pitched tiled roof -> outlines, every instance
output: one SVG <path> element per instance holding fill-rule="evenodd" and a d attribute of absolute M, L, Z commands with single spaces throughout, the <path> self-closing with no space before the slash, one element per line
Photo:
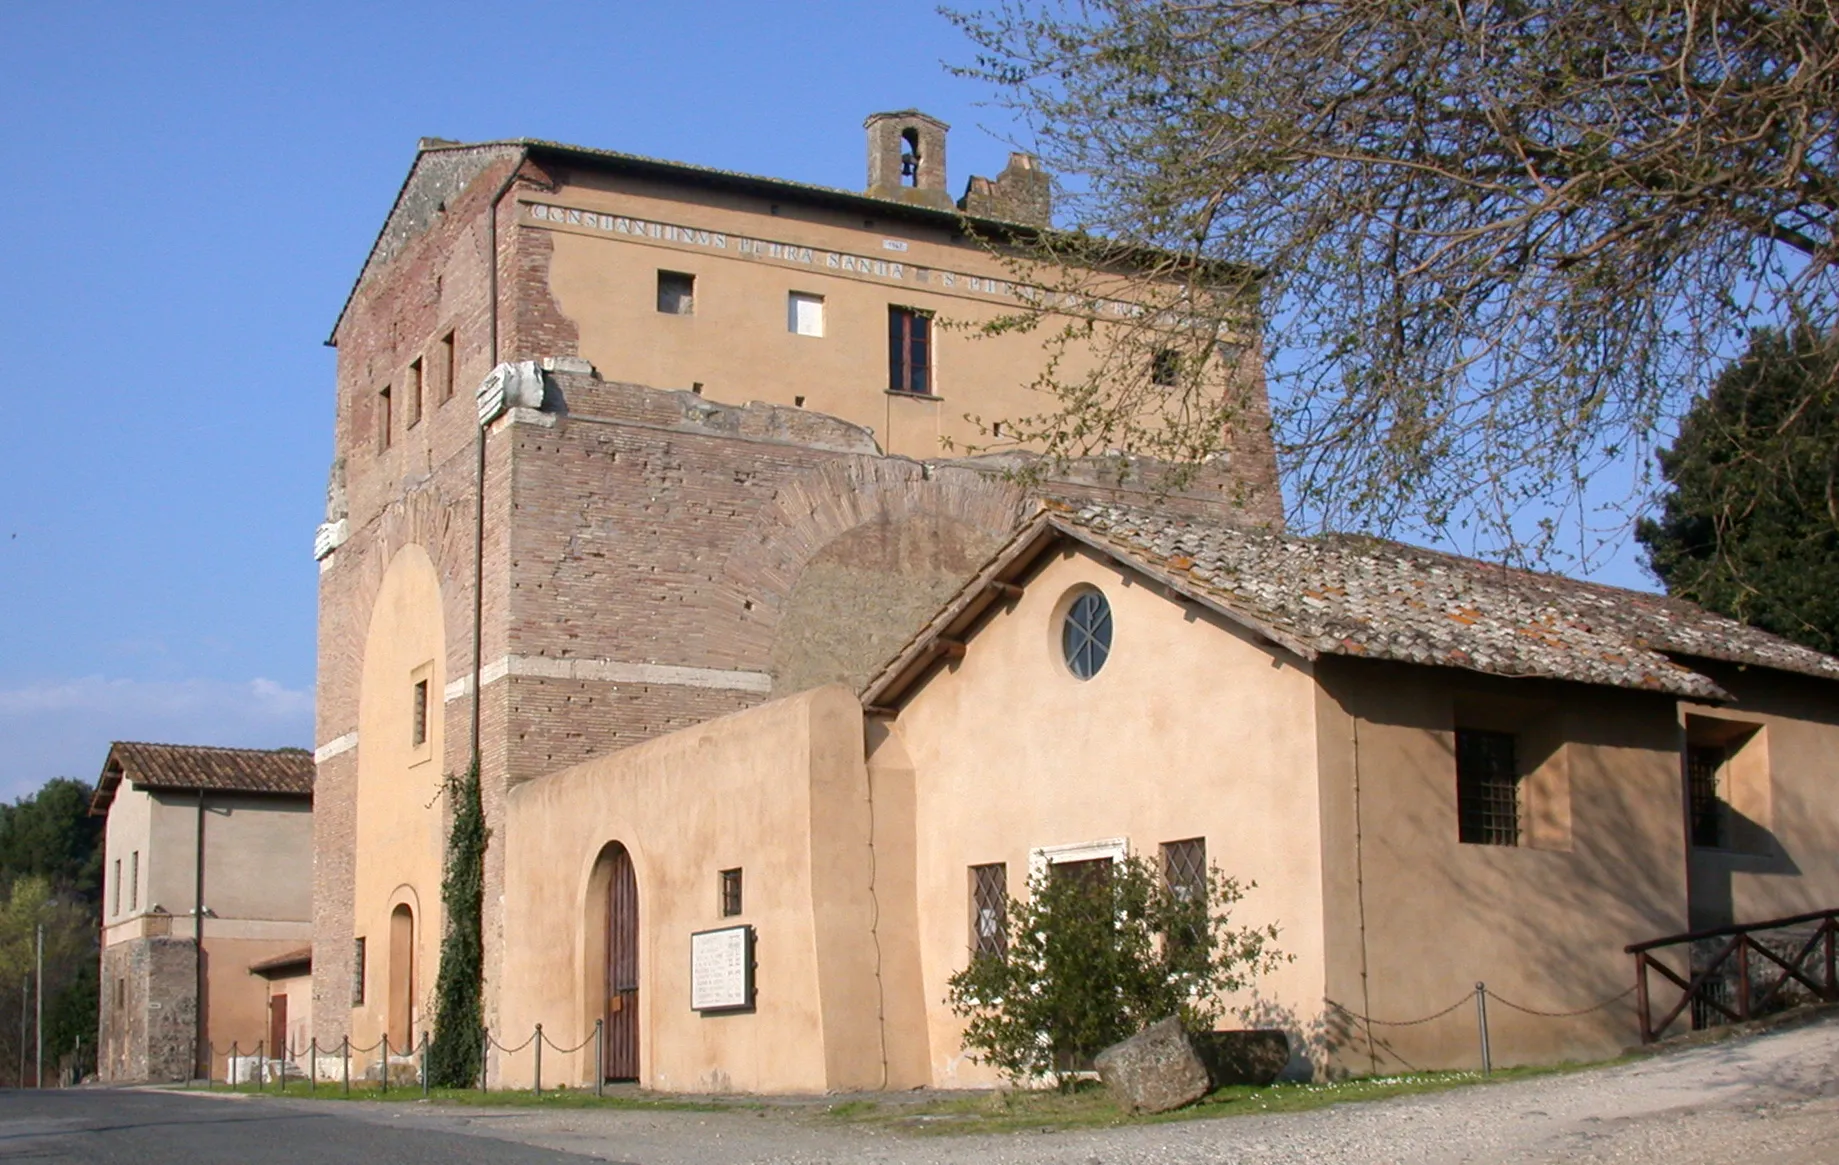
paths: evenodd
<path fill-rule="evenodd" d="M 247 967 L 250 973 L 267 975 L 279 971 L 287 971 L 299 967 L 310 967 L 312 951 L 311 945 L 253 962 Z"/>
<path fill-rule="evenodd" d="M 208 790 L 290 795 L 312 795 L 315 767 L 311 752 L 290 748 L 267 750 L 121 741 L 113 743 L 91 804 L 92 813 L 106 810 L 120 781 L 125 779 L 140 787 L 176 790 Z"/>
<path fill-rule="evenodd" d="M 1698 657 L 1839 680 L 1839 661 L 1680 600 L 1506 567 L 1375 538 L 1345 535 L 1302 537 L 1178 515 L 1147 507 L 1049 502 L 1045 511 L 864 690 L 870 705 L 889 699 L 924 670 L 927 640 L 970 625 L 994 583 L 1004 577 L 1004 557 L 1018 569 L 1033 557 L 1027 546 L 1057 534 L 1080 541 L 1115 557 L 1304 657 L 1335 654 L 1459 668 L 1498 675 L 1543 677 L 1715 699 L 1726 695 L 1714 682 L 1674 657 Z"/>

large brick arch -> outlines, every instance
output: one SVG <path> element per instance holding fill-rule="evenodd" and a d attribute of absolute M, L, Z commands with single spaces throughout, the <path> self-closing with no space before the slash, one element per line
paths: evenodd
<path fill-rule="evenodd" d="M 731 609 L 755 653 L 768 659 L 776 697 L 835 680 L 855 687 L 906 640 L 1012 532 L 1031 507 L 1025 490 L 996 476 L 956 466 L 936 466 L 903 459 L 851 456 L 827 463 L 788 482 L 760 512 L 756 526 L 733 547 L 724 566 L 718 606 Z"/>

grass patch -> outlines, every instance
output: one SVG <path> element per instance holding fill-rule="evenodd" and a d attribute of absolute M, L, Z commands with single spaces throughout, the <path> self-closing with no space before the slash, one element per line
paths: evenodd
<path fill-rule="evenodd" d="M 830 1106 L 821 1113 L 822 1120 L 841 1124 L 872 1125 L 921 1133 L 961 1135 L 1119 1126 L 1235 1116 L 1301 1112 L 1343 1103 L 1373 1101 L 1608 1066 L 1621 1061 L 1500 1069 L 1487 1078 L 1476 1072 L 1431 1072 L 1320 1083 L 1280 1083 L 1264 1087 L 1234 1086 L 1217 1090 L 1190 1107 L 1164 1114 L 1132 1115 L 1124 1111 L 1102 1086 L 1089 1081 L 1070 1093 L 1051 1091 L 1005 1091 L 916 1102 L 854 1100 Z"/>

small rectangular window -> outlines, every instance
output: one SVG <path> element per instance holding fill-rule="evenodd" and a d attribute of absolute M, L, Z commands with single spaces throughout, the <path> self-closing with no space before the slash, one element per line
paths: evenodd
<path fill-rule="evenodd" d="M 122 862 L 118 857 L 112 864 L 111 903 L 112 901 L 111 913 L 117 915 L 121 913 L 122 905 Z"/>
<path fill-rule="evenodd" d="M 421 419 L 423 410 L 424 368 L 422 360 L 418 358 L 409 364 L 406 388 L 406 411 L 405 428 L 414 428 Z"/>
<path fill-rule="evenodd" d="M 971 924 L 970 947 L 973 957 L 993 956 L 999 958 L 1006 956 L 1007 936 L 1007 909 L 1008 901 L 1005 862 L 971 866 Z"/>
<path fill-rule="evenodd" d="M 798 335 L 820 337 L 824 335 L 824 300 L 822 296 L 808 293 L 790 292 L 788 298 L 788 331 Z"/>
<path fill-rule="evenodd" d="M 1166 938 L 1172 950 L 1185 952 L 1200 951 L 1207 943 L 1207 857 L 1204 837 L 1162 843 L 1160 848 L 1162 871 L 1170 892 L 1180 910 L 1171 920 L 1171 928 Z"/>
<path fill-rule="evenodd" d="M 1514 736 L 1506 733 L 1459 728 L 1455 732 L 1460 842 L 1468 844 L 1515 846 L 1520 844 L 1519 811 L 1519 784 Z"/>
<path fill-rule="evenodd" d="M 424 679 L 414 682 L 412 693 L 412 745 L 419 746 L 426 743 L 428 734 L 428 681 Z"/>
<path fill-rule="evenodd" d="M 918 310 L 889 306 L 889 391 L 918 395 L 932 395 L 932 386 L 930 351 L 930 316 Z"/>
<path fill-rule="evenodd" d="M 118 978 L 116 982 L 115 999 L 115 1006 L 118 1011 L 125 1009 L 126 1003 L 126 978 Z"/>
<path fill-rule="evenodd" d="M 391 387 L 387 385 L 378 392 L 377 405 L 377 446 L 380 451 L 389 449 L 392 441 L 392 422 Z"/>
<path fill-rule="evenodd" d="M 456 379 L 456 367 L 455 331 L 450 330 L 440 340 L 439 366 L 437 372 L 439 387 L 439 401 L 443 403 L 452 398 Z"/>
<path fill-rule="evenodd" d="M 1152 353 L 1150 374 L 1151 384 L 1161 387 L 1169 387 L 1177 384 L 1180 370 L 1180 355 L 1176 350 L 1169 348 L 1158 348 Z"/>
<path fill-rule="evenodd" d="M 720 893 L 720 909 L 723 917 L 732 917 L 741 915 L 743 911 L 743 885 L 741 868 L 735 868 L 720 871 L 719 879 Z"/>
<path fill-rule="evenodd" d="M 1688 780 L 1691 839 L 1693 846 L 1701 848 L 1722 848 L 1726 843 L 1727 800 L 1721 779 L 1727 756 L 1726 751 L 1721 745 L 1687 744 L 1685 762 Z"/>
<path fill-rule="evenodd" d="M 138 910 L 138 891 L 140 878 L 139 851 L 132 851 L 130 862 L 130 885 L 129 908 L 130 912 Z"/>
<path fill-rule="evenodd" d="M 1164 843 L 1160 846 L 1163 873 L 1172 894 L 1182 902 L 1204 899 L 1206 894 L 1206 851 L 1204 838 L 1193 838 Z"/>
<path fill-rule="evenodd" d="M 694 313 L 694 274 L 659 270 L 657 276 L 657 311 L 667 314 L 688 315 Z"/>
<path fill-rule="evenodd" d="M 366 956 L 366 939 L 358 936 L 354 941 L 352 991 L 351 996 L 352 1006 L 362 1006 L 365 1002 Z"/>

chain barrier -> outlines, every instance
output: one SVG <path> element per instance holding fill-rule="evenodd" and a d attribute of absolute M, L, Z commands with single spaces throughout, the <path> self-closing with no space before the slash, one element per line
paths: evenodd
<path fill-rule="evenodd" d="M 1372 1026 L 1401 1028 L 1418 1026 L 1444 1017 L 1470 1003 L 1475 996 L 1472 992 L 1463 996 L 1449 1006 L 1432 1014 L 1416 1019 L 1401 1021 L 1392 1021 L 1375 1019 L 1361 1014 L 1333 1000 L 1328 1001 L 1333 1008 L 1361 1022 Z"/>
<path fill-rule="evenodd" d="M 1637 991 L 1636 987 L 1631 986 L 1623 992 L 1586 1007 L 1568 1011 L 1546 1011 L 1523 1006 L 1507 999 L 1494 992 L 1489 991 L 1489 997 L 1492 1001 L 1528 1015 L 1544 1018 L 1572 1018 L 1600 1010 L 1626 999 Z"/>
<path fill-rule="evenodd" d="M 1399 1028 L 1417 1027 L 1448 1016 L 1472 1001 L 1475 1005 L 1479 1056 L 1483 1075 L 1492 1075 L 1491 1037 L 1488 1008 L 1491 1001 L 1532 1017 L 1551 1019 L 1575 1018 L 1605 1009 L 1625 1000 L 1636 991 L 1635 986 L 1588 1006 L 1572 1010 L 1542 1010 L 1521 1005 L 1490 991 L 1485 982 L 1477 981 L 1471 993 L 1440 1010 L 1419 1018 L 1399 1021 L 1381 1020 L 1366 1016 L 1333 1000 L 1327 1000 L 1330 1007 L 1359 1023 L 1367 1025 L 1370 1044 L 1372 1027 Z"/>

